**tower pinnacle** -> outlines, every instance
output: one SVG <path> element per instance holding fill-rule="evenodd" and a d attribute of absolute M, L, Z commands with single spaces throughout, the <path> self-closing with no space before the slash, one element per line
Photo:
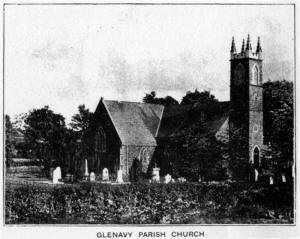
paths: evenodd
<path fill-rule="evenodd" d="M 234 37 L 232 37 L 232 41 L 230 53 L 236 53 L 236 48 L 235 44 Z"/>
<path fill-rule="evenodd" d="M 246 51 L 251 51 L 252 49 L 250 39 L 250 35 L 248 34 L 246 47 Z"/>
<path fill-rule="evenodd" d="M 261 52 L 262 52 L 262 50 L 260 42 L 260 37 L 258 37 L 257 45 L 256 52 L 257 54 Z"/>
<path fill-rule="evenodd" d="M 241 51 L 242 55 L 245 51 L 245 43 L 244 39 L 243 39 Z"/>

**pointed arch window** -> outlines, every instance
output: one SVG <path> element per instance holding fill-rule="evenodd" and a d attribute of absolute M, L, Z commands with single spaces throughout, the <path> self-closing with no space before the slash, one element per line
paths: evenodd
<path fill-rule="evenodd" d="M 252 75 L 252 84 L 257 85 L 259 85 L 260 81 L 259 83 L 259 70 L 256 64 L 253 68 Z"/>
<path fill-rule="evenodd" d="M 106 135 L 102 127 L 99 127 L 96 134 L 95 143 L 96 152 L 106 152 Z"/>

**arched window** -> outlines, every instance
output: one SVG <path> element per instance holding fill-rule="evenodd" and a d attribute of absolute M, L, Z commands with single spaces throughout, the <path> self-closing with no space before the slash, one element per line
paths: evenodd
<path fill-rule="evenodd" d="M 97 131 L 95 139 L 95 146 L 96 152 L 106 152 L 106 135 L 102 127 L 99 127 L 99 129 Z"/>
<path fill-rule="evenodd" d="M 256 64 L 253 68 L 252 73 L 252 84 L 257 85 L 259 85 L 259 70 Z"/>
<path fill-rule="evenodd" d="M 149 157 L 147 148 L 144 148 L 143 152 L 142 150 L 142 162 L 148 162 Z"/>
<path fill-rule="evenodd" d="M 254 167 L 257 168 L 259 167 L 259 160 L 260 156 L 259 153 L 260 155 L 258 147 L 255 147 L 254 151 L 253 152 L 253 157 Z"/>

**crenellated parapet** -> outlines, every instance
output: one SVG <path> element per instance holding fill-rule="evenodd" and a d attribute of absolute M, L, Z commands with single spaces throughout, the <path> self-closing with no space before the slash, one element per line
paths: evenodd
<path fill-rule="evenodd" d="M 231 57 L 230 59 L 232 60 L 236 59 L 249 58 L 260 60 L 262 60 L 262 50 L 260 42 L 260 37 L 258 37 L 257 45 L 255 53 L 252 49 L 250 35 L 248 34 L 246 46 L 243 38 L 243 40 L 241 50 L 239 53 L 237 53 L 235 44 L 234 37 L 232 37 L 232 41 L 230 53 Z"/>

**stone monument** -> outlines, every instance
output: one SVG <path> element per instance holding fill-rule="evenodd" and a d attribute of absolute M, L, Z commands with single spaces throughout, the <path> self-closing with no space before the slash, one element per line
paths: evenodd
<path fill-rule="evenodd" d="M 86 158 L 85 161 L 85 168 L 84 179 L 87 180 L 88 180 L 89 176 L 88 167 L 88 162 Z"/>
<path fill-rule="evenodd" d="M 119 183 L 123 183 L 124 182 L 123 179 L 122 174 L 122 170 L 120 170 L 122 169 L 118 170 L 117 174 L 117 178 L 116 182 Z"/>
<path fill-rule="evenodd" d="M 274 184 L 274 180 L 272 176 L 270 176 L 269 179 L 269 184 L 272 185 Z"/>
<path fill-rule="evenodd" d="M 258 180 L 258 178 L 259 174 L 257 169 L 255 169 L 255 182 L 259 181 Z"/>
<path fill-rule="evenodd" d="M 61 178 L 61 169 L 62 168 L 58 167 L 53 171 L 53 175 L 52 182 L 54 183 L 58 183 Z"/>
<path fill-rule="evenodd" d="M 164 181 L 166 184 L 172 182 L 172 178 L 170 174 L 166 174 L 168 175 L 165 175 L 165 181 Z"/>
<path fill-rule="evenodd" d="M 94 172 L 91 172 L 90 175 L 90 182 L 95 182 L 96 178 L 96 176 Z"/>
<path fill-rule="evenodd" d="M 107 168 L 104 168 L 102 172 L 102 180 L 105 181 L 109 181 L 109 172 Z"/>
<path fill-rule="evenodd" d="M 152 173 L 152 181 L 155 182 L 159 182 L 160 180 L 160 175 L 159 174 L 160 168 L 154 167 Z"/>
<path fill-rule="evenodd" d="M 285 183 L 286 183 L 286 177 L 284 173 L 280 175 L 282 176 L 282 182 Z"/>

